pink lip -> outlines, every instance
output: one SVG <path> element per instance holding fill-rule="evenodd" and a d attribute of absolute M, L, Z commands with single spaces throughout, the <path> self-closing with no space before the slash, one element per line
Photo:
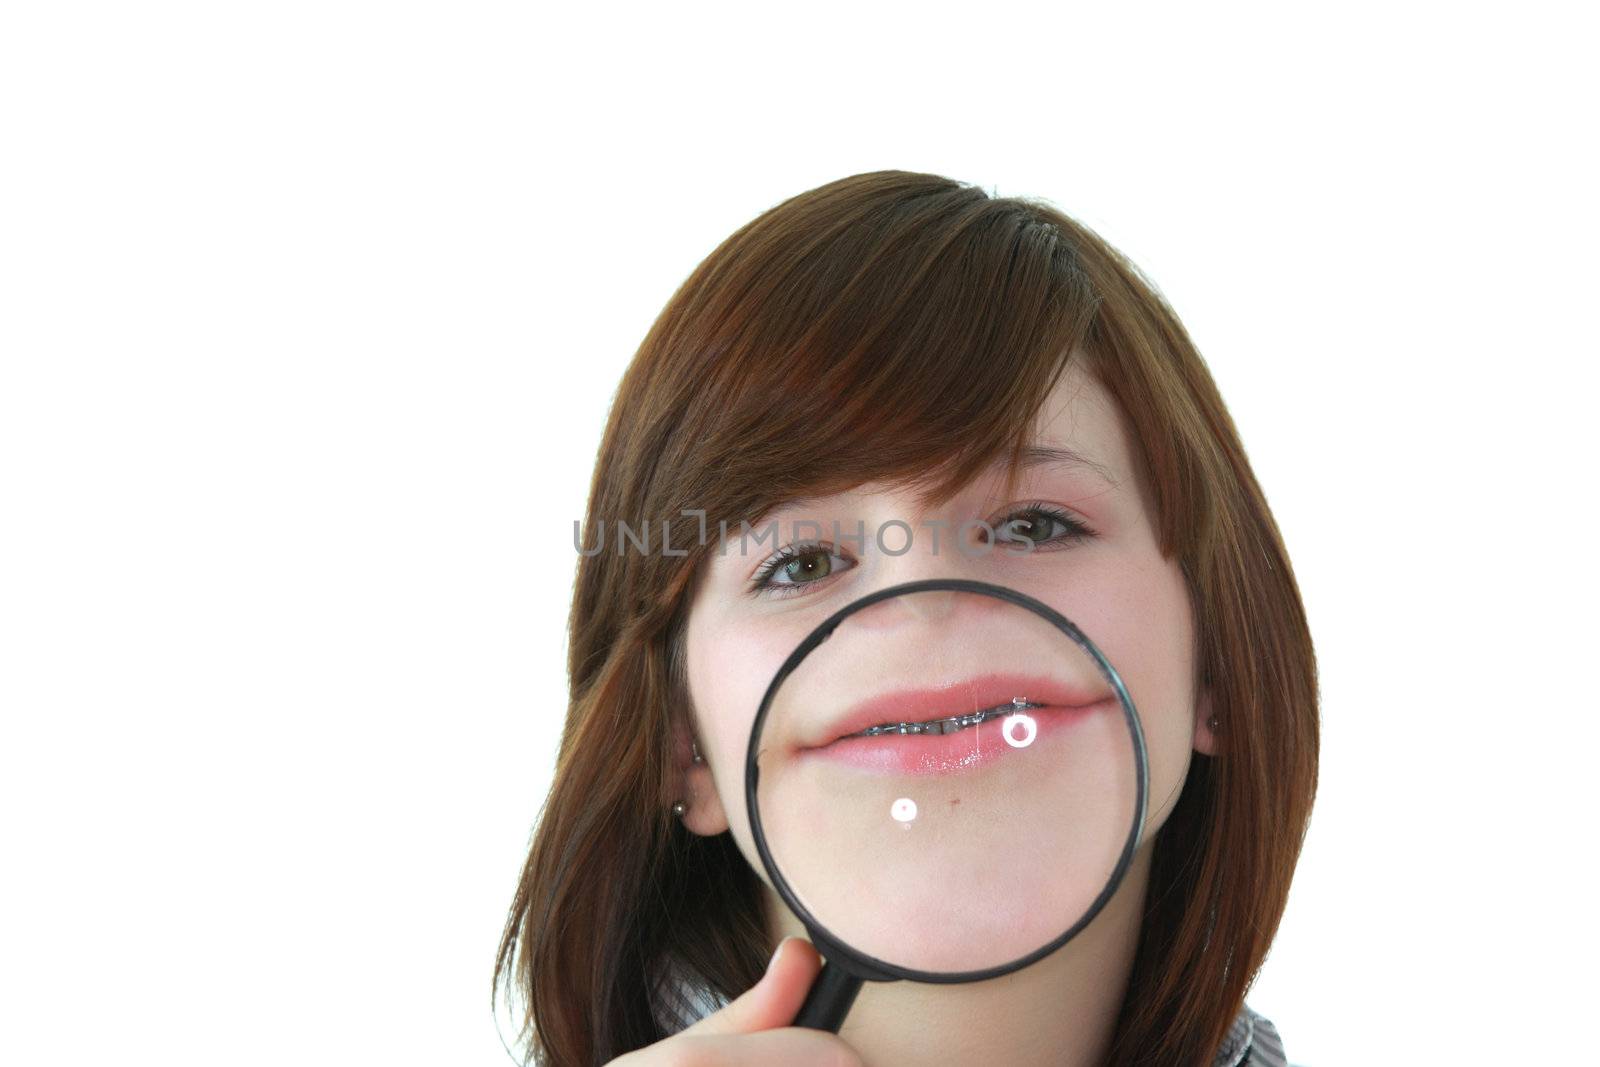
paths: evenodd
<path fill-rule="evenodd" d="M 1018 697 L 1042 706 L 1023 710 L 1034 726 L 1033 745 L 1045 740 L 1116 699 L 1101 687 L 1091 690 L 1042 675 L 992 674 L 945 686 L 895 691 L 860 702 L 822 731 L 827 740 L 802 748 L 802 756 L 828 758 L 872 770 L 904 774 L 940 774 L 973 768 L 1029 745 L 1010 744 L 1002 731 L 1009 731 L 1018 742 L 1028 735 L 1025 726 L 1004 715 L 950 734 L 928 735 L 885 734 L 872 737 L 847 736 L 881 723 L 916 722 L 961 715 L 1007 703 Z"/>

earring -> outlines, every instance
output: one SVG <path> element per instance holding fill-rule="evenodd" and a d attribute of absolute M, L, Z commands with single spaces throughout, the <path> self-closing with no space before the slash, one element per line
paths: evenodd
<path fill-rule="evenodd" d="M 1209 729 L 1214 731 L 1218 728 L 1219 724 L 1218 718 L 1214 715 L 1209 718 L 1207 725 Z"/>
<path fill-rule="evenodd" d="M 692 750 L 692 762 L 696 764 L 704 764 L 704 758 L 699 752 L 697 742 L 692 740 L 691 744 Z"/>
<path fill-rule="evenodd" d="M 687 804 L 680 800 L 673 804 L 671 810 L 674 815 L 680 818 L 685 815 L 688 809 Z"/>

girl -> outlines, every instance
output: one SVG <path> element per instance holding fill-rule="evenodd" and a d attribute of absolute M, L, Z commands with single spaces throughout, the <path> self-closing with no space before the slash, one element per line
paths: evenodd
<path fill-rule="evenodd" d="M 1099 237 L 1042 201 L 1000 197 L 940 176 L 884 170 L 838 180 L 779 204 L 733 234 L 689 276 L 648 334 L 616 393 L 591 487 L 570 621 L 570 698 L 554 780 L 508 916 L 493 979 L 525 999 L 524 1036 L 536 1061 L 554 1065 L 631 1064 L 1282 1064 L 1276 1030 L 1243 1003 L 1281 917 L 1315 793 L 1318 741 L 1315 657 L 1302 604 L 1279 533 L 1213 380 L 1180 323 L 1147 281 Z M 838 608 L 873 589 L 932 576 L 970 577 L 1026 590 L 1078 623 L 1119 670 L 1140 712 L 1150 755 L 1150 812 L 1132 865 L 1106 908 L 1060 951 L 1005 977 L 967 984 L 867 983 L 838 1036 L 788 1027 L 820 962 L 758 862 L 743 806 L 744 745 L 766 681 L 801 635 Z M 1030 552 L 954 552 L 921 535 L 890 552 L 869 532 L 889 522 L 1033 542 Z M 816 537 L 860 522 L 866 539 Z"/>

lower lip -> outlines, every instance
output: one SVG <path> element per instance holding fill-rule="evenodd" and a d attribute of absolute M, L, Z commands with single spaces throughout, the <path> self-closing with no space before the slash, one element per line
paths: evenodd
<path fill-rule="evenodd" d="M 819 758 L 881 773 L 899 775 L 935 775 L 965 772 L 1025 752 L 1068 730 L 1087 717 L 1117 705 L 1114 696 L 1093 704 L 1074 706 L 1044 705 L 1009 714 L 948 734 L 890 734 L 842 737 L 822 747 L 802 750 L 802 757 Z M 1033 728 L 1031 733 L 1019 717 L 1030 718 Z"/>

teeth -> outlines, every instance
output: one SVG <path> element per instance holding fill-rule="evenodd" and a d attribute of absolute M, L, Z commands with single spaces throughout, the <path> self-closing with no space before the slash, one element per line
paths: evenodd
<path fill-rule="evenodd" d="M 1025 698 L 1016 697 L 1009 703 L 955 717 L 911 723 L 906 722 L 879 724 L 847 736 L 878 736 L 886 734 L 950 734 L 999 716 L 1043 705 L 1028 702 Z"/>

